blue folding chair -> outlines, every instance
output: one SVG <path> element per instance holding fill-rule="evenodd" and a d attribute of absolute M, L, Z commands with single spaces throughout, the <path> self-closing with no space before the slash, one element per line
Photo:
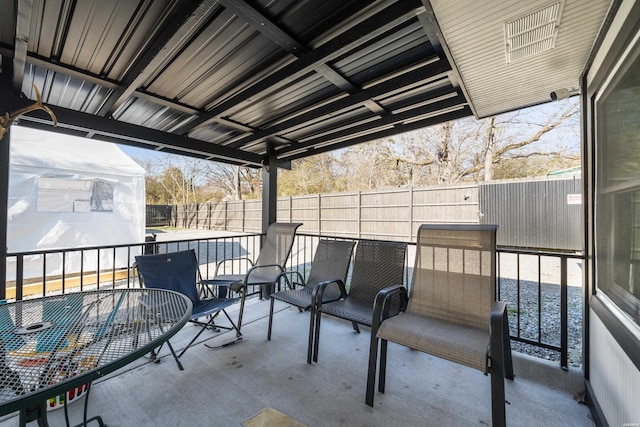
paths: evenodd
<path fill-rule="evenodd" d="M 213 280 L 201 280 L 195 250 L 190 250 L 161 254 L 136 256 L 136 268 L 142 286 L 150 288 L 159 288 L 177 291 L 189 297 L 193 304 L 193 308 L 190 321 L 202 327 L 180 354 L 176 354 L 171 344 L 167 341 L 170 350 L 180 370 L 184 370 L 179 359 L 186 351 L 207 328 L 216 331 L 220 329 L 236 330 L 236 339 L 216 347 L 223 347 L 240 342 L 243 335 L 224 309 L 238 301 L 239 298 L 227 298 L 212 291 L 211 287 L 217 285 Z M 214 320 L 221 311 L 231 323 L 231 327 L 216 325 Z M 206 318 L 205 323 L 197 320 L 201 318 Z M 208 345 L 209 348 L 216 348 Z M 154 359 L 155 354 L 151 353 Z"/>

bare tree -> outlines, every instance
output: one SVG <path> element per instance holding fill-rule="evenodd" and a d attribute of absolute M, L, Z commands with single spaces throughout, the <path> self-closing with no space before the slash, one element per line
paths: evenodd
<path fill-rule="evenodd" d="M 414 132 L 412 136 L 404 139 L 413 142 L 410 147 L 404 146 L 402 150 L 398 150 L 396 162 L 410 164 L 424 169 L 422 183 L 433 184 L 455 183 L 464 180 L 493 180 L 497 169 L 510 170 L 503 167 L 514 162 L 522 167 L 528 164 L 518 160 L 535 158 L 560 159 L 572 164 L 579 160 L 577 147 L 565 146 L 558 131 L 553 144 L 542 140 L 549 134 L 569 125 L 579 115 L 579 104 L 573 101 L 546 114 L 538 113 L 534 114 L 525 110 L 477 121 L 471 118 L 451 122 Z M 548 162 L 555 165 L 559 162 Z"/>
<path fill-rule="evenodd" d="M 260 193 L 261 175 L 259 169 L 255 169 L 220 163 L 207 162 L 203 167 L 203 175 L 206 177 L 207 185 L 221 194 L 220 199 L 227 197 L 236 200 L 259 197 Z"/>

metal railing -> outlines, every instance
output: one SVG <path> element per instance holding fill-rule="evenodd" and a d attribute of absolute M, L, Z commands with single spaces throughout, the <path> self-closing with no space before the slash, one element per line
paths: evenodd
<path fill-rule="evenodd" d="M 0 299 L 18 300 L 55 293 L 63 293 L 110 287 L 136 287 L 138 284 L 134 268 L 135 256 L 144 253 L 165 253 L 188 249 L 195 249 L 203 277 L 210 278 L 214 276 L 216 263 L 224 259 L 246 257 L 255 260 L 260 248 L 261 234 L 244 234 L 229 236 L 184 240 L 148 241 L 144 243 L 11 253 L 7 257 L 7 263 L 14 265 L 15 280 L 8 280 L 6 289 L 2 289 Z M 498 273 L 497 298 L 507 302 L 512 341 L 537 348 L 560 353 L 560 367 L 566 369 L 568 365 L 570 323 L 575 326 L 581 322 L 582 311 L 580 307 L 570 313 L 568 293 L 570 288 L 575 288 L 581 296 L 581 279 L 577 279 L 574 271 L 570 275 L 569 263 L 580 264 L 583 259 L 583 255 L 572 253 L 559 253 L 500 248 L 498 252 Z M 319 239 L 356 240 L 339 237 L 298 234 L 286 268 L 300 271 L 306 278 Z M 415 244 L 409 243 L 405 273 L 405 284 L 410 285 L 415 255 Z M 236 263 L 228 263 L 229 273 L 239 272 L 243 266 Z M 581 317 L 569 322 L 569 315 Z M 25 275 L 27 263 L 32 273 Z M 34 267 L 42 273 L 33 276 Z"/>
<path fill-rule="evenodd" d="M 569 356 L 569 334 L 579 339 L 581 348 L 582 322 L 582 267 L 584 259 L 584 254 L 574 253 L 544 252 L 501 247 L 498 251 L 498 279 L 497 298 L 507 303 L 512 340 L 543 349 L 559 352 L 561 368 L 567 369 Z M 574 358 L 581 359 L 581 353 Z M 572 318 L 570 318 L 570 306 Z"/>

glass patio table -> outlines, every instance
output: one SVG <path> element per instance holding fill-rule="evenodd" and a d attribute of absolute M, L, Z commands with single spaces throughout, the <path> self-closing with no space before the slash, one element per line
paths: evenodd
<path fill-rule="evenodd" d="M 37 420 L 39 425 L 47 426 L 47 408 L 64 405 L 67 426 L 69 422 L 66 403 L 71 403 L 86 393 L 83 425 L 95 420 L 104 425 L 100 416 L 87 419 L 87 405 L 90 382 L 128 364 L 161 345 L 180 330 L 188 320 L 192 309 L 192 302 L 183 294 L 161 289 L 110 289 L 66 294 L 0 304 L 0 416 L 20 410 L 20 425 Z"/>

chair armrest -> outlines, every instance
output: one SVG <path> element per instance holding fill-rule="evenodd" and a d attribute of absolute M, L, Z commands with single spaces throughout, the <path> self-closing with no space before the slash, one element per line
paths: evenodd
<path fill-rule="evenodd" d="M 278 275 L 274 282 L 277 283 L 284 277 L 290 289 L 295 289 L 296 285 L 299 284 L 303 286 L 307 283 L 306 282 L 303 276 L 299 271 L 295 270 L 291 270 L 282 272 Z M 294 280 L 293 277 L 289 278 L 288 275 L 293 275 L 297 276 L 297 281 Z"/>
<path fill-rule="evenodd" d="M 204 298 L 218 297 L 220 292 L 219 289 L 221 287 L 225 287 L 229 286 L 224 282 L 220 283 L 221 282 L 214 279 L 200 279 L 197 283 L 200 287 L 201 297 Z M 215 293 L 213 288 L 217 288 L 219 290 Z M 226 295 L 226 291 L 222 292 Z"/>
<path fill-rule="evenodd" d="M 219 272 L 220 267 L 227 262 L 241 261 L 245 261 L 249 263 L 252 267 L 254 265 L 252 260 L 246 257 L 239 257 L 237 258 L 231 258 L 222 260 L 217 262 L 216 264 L 215 275 L 217 276 Z"/>
<path fill-rule="evenodd" d="M 252 274 L 261 269 L 268 268 L 272 268 L 277 267 L 282 272 L 277 276 L 278 280 L 280 276 L 284 271 L 284 268 L 278 264 L 264 264 L 266 265 L 253 266 L 247 271 L 242 282 L 243 283 L 235 283 L 230 286 L 230 289 L 235 292 L 239 292 L 245 290 L 249 284 L 249 280 Z"/>
<path fill-rule="evenodd" d="M 377 294 L 374 302 L 373 311 L 371 335 L 374 336 L 379 326 L 385 319 L 396 315 L 400 313 L 391 314 L 390 311 L 392 298 L 395 296 L 399 296 L 400 300 L 399 312 L 403 312 L 406 310 L 408 303 L 408 296 L 407 289 L 401 284 L 395 284 L 380 290 Z"/>
<path fill-rule="evenodd" d="M 490 353 L 492 369 L 497 369 L 503 371 L 506 378 L 510 379 L 514 378 L 510 343 L 507 306 L 505 302 L 501 301 L 495 301 L 492 306 L 489 329 L 490 337 Z"/>
<path fill-rule="evenodd" d="M 312 305 L 315 309 L 319 309 L 322 304 L 324 291 L 329 284 L 335 283 L 338 285 L 340 292 L 340 299 L 347 297 L 346 289 L 345 285 L 343 281 L 339 279 L 333 279 L 321 282 L 315 285 L 312 291 L 312 295 L 311 302 L 312 300 Z"/>

